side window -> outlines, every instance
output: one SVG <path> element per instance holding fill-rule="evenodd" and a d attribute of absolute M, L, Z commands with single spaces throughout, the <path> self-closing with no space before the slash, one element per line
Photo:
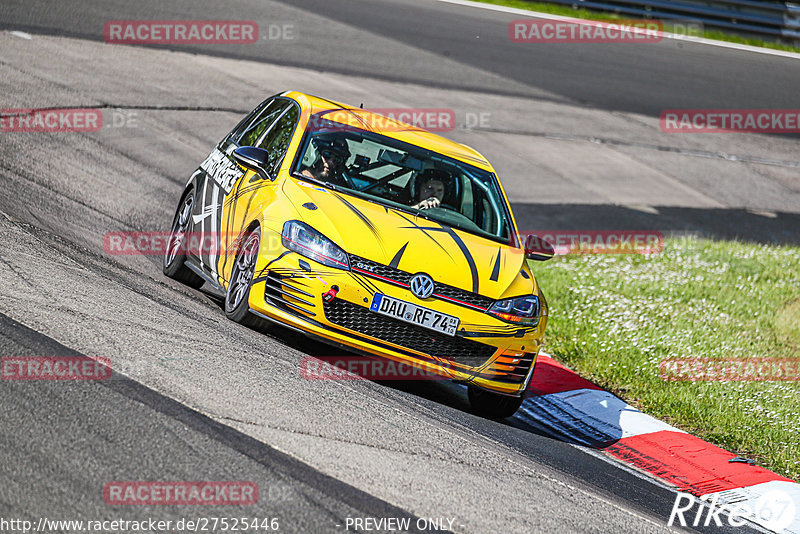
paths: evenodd
<path fill-rule="evenodd" d="M 242 146 L 254 146 L 259 138 L 287 106 L 289 102 L 281 99 L 277 99 L 270 102 L 248 125 L 237 141 L 237 136 L 232 136 L 231 140 Z"/>
<path fill-rule="evenodd" d="M 281 163 L 288 148 L 297 122 L 299 118 L 299 111 L 297 105 L 292 105 L 290 109 L 286 111 L 265 136 L 258 146 L 269 152 L 269 159 L 267 168 L 274 173 Z"/>
<path fill-rule="evenodd" d="M 264 110 L 269 104 L 273 102 L 274 98 L 268 98 L 260 104 L 244 118 L 236 126 L 228 135 L 225 140 L 230 141 L 237 142 L 244 132 Z"/>

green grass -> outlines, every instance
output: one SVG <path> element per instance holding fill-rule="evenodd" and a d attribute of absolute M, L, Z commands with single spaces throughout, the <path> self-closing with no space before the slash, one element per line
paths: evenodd
<path fill-rule="evenodd" d="M 598 20 L 602 21 L 629 20 L 639 18 L 631 15 L 618 15 L 610 13 L 588 10 L 584 8 L 574 8 L 558 4 L 520 0 L 474 0 L 479 2 L 533 11 L 582 19 Z M 800 45 L 794 45 L 783 42 L 744 37 L 736 34 L 714 29 L 705 29 L 700 37 L 716 40 L 767 48 L 793 52 L 800 52 Z M 663 28 L 667 32 L 673 32 L 673 27 L 666 21 Z"/>
<path fill-rule="evenodd" d="M 534 265 L 536 275 L 551 305 L 545 347 L 553 356 L 645 412 L 791 478 L 800 481 L 800 382 L 706 382 L 666 381 L 659 377 L 658 363 L 665 358 L 749 358 L 753 357 L 800 358 L 800 248 L 794 247 L 711 241 L 694 238 L 667 239 L 663 253 L 647 255 L 594 254 L 559 256 L 546 263 Z"/>

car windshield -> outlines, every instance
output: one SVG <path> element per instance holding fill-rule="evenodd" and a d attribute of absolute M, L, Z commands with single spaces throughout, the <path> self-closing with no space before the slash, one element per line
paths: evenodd
<path fill-rule="evenodd" d="M 315 121 L 315 128 L 307 130 L 293 173 L 297 176 L 315 181 L 323 185 L 401 210 L 408 211 L 428 219 L 478 235 L 507 243 L 512 241 L 510 216 L 494 174 L 429 150 L 402 142 L 374 133 L 327 121 Z"/>

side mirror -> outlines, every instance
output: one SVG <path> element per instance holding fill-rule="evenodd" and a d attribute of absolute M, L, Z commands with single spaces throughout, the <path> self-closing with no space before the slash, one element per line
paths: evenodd
<path fill-rule="evenodd" d="M 552 258 L 555 254 L 554 248 L 548 241 L 533 234 L 529 234 L 525 243 L 525 253 L 527 258 L 536 261 L 544 261 Z"/>
<path fill-rule="evenodd" d="M 269 161 L 269 153 L 267 150 L 250 146 L 245 146 L 235 149 L 232 155 L 236 162 L 248 169 L 253 170 L 258 172 L 259 176 L 266 179 L 272 179 L 266 169 Z"/>

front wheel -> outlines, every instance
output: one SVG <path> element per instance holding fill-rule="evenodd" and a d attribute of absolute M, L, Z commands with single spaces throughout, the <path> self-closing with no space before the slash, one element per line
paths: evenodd
<path fill-rule="evenodd" d="M 468 388 L 468 397 L 473 411 L 478 415 L 491 418 L 506 418 L 511 416 L 518 410 L 522 403 L 522 396 L 518 397 L 508 396 L 492 392 L 470 385 Z"/>
<path fill-rule="evenodd" d="M 249 295 L 258 257 L 260 242 L 260 230 L 256 228 L 246 234 L 242 241 L 242 245 L 237 254 L 232 271 L 230 281 L 225 299 L 225 313 L 228 318 L 243 325 L 253 327 L 259 327 L 263 325 L 264 321 L 252 314 L 249 310 Z"/>

